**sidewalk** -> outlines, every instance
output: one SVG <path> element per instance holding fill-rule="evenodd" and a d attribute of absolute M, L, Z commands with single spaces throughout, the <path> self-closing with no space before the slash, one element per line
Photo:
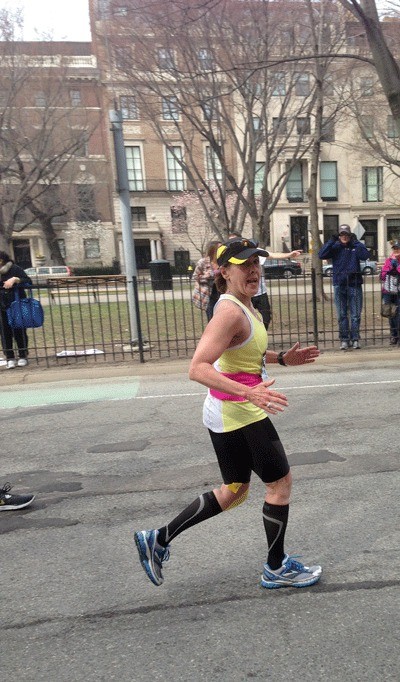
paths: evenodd
<path fill-rule="evenodd" d="M 127 361 L 117 363 L 113 362 L 98 362 L 91 364 L 78 364 L 47 368 L 38 367 L 33 364 L 27 368 L 16 368 L 8 371 L 4 366 L 0 367 L 0 386 L 25 385 L 62 381 L 89 381 L 93 379 L 109 379 L 125 377 L 168 375 L 187 373 L 191 358 L 178 359 L 154 360 L 143 363 Z M 386 349 L 362 349 L 358 351 L 330 351 L 322 352 L 320 358 L 312 365 L 308 365 L 286 368 L 276 365 L 270 366 L 270 376 L 287 371 L 318 371 L 324 371 L 328 367 L 341 367 L 373 362 L 385 365 L 394 365 L 397 369 L 400 358 L 400 348 L 388 348 Z"/>

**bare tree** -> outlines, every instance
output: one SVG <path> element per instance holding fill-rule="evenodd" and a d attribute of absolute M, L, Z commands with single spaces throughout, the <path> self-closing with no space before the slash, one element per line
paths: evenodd
<path fill-rule="evenodd" d="M 37 49 L 17 39 L 21 20 L 13 14 L 3 12 L 0 16 L 0 33 L 3 40 L 0 44 L 0 192 L 1 202 L 0 225 L 0 239 L 6 249 L 11 240 L 13 233 L 20 232 L 32 225 L 40 225 L 44 237 L 47 243 L 52 263 L 63 263 L 54 223 L 67 220 L 72 214 L 77 203 L 76 190 L 76 178 L 79 173 L 79 157 L 87 156 L 86 150 L 91 136 L 99 124 L 99 115 L 88 117 L 82 108 L 71 106 L 68 67 L 61 56 L 53 55 L 44 49 L 40 55 L 40 42 Z"/>
<path fill-rule="evenodd" d="M 381 23 L 379 17 L 376 0 L 338 0 L 347 10 L 353 14 L 364 28 L 373 59 L 375 68 L 379 77 L 384 92 L 394 119 L 395 124 L 400 134 L 400 69 L 399 64 L 390 48 Z"/>
<path fill-rule="evenodd" d="M 310 147 L 311 139 L 308 125 L 315 101 L 315 89 L 312 81 L 302 86 L 302 77 L 294 62 L 282 69 L 275 53 L 276 43 L 286 40 L 282 26 L 293 22 L 283 4 L 266 1 L 239 3 L 228 0 L 214 4 L 207 12 L 196 2 L 169 2 L 167 15 L 164 4 L 151 3 L 144 6 L 131 0 L 128 5 L 131 20 L 117 16 L 107 24 L 109 50 L 114 56 L 116 68 L 112 75 L 118 92 L 134 93 L 143 119 L 149 122 L 156 137 L 163 142 L 174 164 L 182 170 L 188 189 L 196 193 L 205 215 L 216 236 L 222 239 L 233 227 L 240 232 L 248 221 L 255 237 L 262 243 L 270 242 L 270 219 L 296 163 L 304 157 Z M 300 55 L 305 46 L 302 42 L 295 47 Z"/>

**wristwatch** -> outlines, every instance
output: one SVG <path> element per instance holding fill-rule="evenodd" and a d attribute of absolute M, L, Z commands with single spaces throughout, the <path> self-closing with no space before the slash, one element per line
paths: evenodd
<path fill-rule="evenodd" d="M 286 364 L 283 357 L 285 353 L 285 351 L 280 351 L 278 354 L 277 359 L 278 363 L 283 366 L 286 366 Z"/>

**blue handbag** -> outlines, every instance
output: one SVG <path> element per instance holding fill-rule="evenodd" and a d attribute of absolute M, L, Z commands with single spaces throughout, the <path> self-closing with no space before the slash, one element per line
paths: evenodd
<path fill-rule="evenodd" d="M 6 311 L 8 323 L 12 329 L 33 328 L 42 326 L 44 322 L 44 312 L 41 303 L 32 297 L 32 291 L 29 291 L 29 294 L 27 298 L 21 298 L 17 287 L 15 290 L 15 299 L 7 309 Z"/>

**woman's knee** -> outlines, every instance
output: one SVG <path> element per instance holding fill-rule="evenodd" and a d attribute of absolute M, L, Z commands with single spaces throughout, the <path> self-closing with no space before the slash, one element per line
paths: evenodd
<path fill-rule="evenodd" d="M 238 483 L 222 484 L 220 488 L 213 491 L 222 510 L 228 510 L 240 505 L 245 501 L 248 495 L 249 487 L 250 483 L 244 483 L 236 482 Z"/>
<path fill-rule="evenodd" d="M 290 500 L 290 497 L 292 485 L 292 476 L 290 470 L 287 475 L 277 481 L 266 484 L 266 500 L 272 504 L 288 504 Z"/>

